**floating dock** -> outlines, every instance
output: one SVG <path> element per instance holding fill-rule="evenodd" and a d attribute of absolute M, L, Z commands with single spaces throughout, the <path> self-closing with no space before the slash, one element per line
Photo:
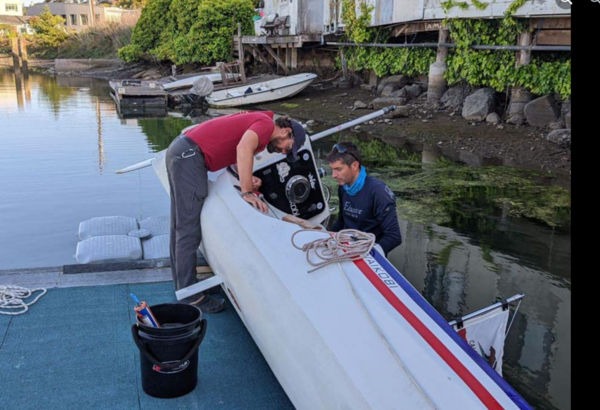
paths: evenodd
<path fill-rule="evenodd" d="M 114 80 L 109 82 L 111 90 L 111 95 L 119 107 L 166 107 L 168 102 L 168 95 L 165 91 L 160 83 L 156 81 L 130 80 Z"/>

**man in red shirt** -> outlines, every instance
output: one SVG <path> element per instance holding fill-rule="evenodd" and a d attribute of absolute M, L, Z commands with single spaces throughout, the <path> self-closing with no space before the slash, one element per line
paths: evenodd
<path fill-rule="evenodd" d="M 305 143 L 306 135 L 302 126 L 297 122 L 284 116 L 273 121 L 274 113 L 270 111 L 263 112 L 246 112 L 217 118 L 198 125 L 186 131 L 172 142 L 166 153 L 166 162 L 170 187 L 171 205 L 171 224 L 170 255 L 173 279 L 176 291 L 196 284 L 196 253 L 202 238 L 200 216 L 204 201 L 208 194 L 207 171 L 213 172 L 237 163 L 243 199 L 260 211 L 267 213 L 267 206 L 253 192 L 260 187 L 261 181 L 252 175 L 254 155 L 264 150 L 286 154 L 291 162 L 297 160 L 297 152 Z M 224 310 L 225 300 L 213 298 L 206 294 L 200 294 L 182 301 L 199 307 L 203 312 L 214 313 Z"/>

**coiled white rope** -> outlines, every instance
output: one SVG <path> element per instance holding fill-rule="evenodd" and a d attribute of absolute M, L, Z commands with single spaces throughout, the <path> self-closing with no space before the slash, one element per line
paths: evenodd
<path fill-rule="evenodd" d="M 29 307 L 36 303 L 41 297 L 47 293 L 47 290 L 43 288 L 33 289 L 29 289 L 17 286 L 0 286 L 0 314 L 12 316 L 20 315 L 26 313 L 29 309 Z M 41 293 L 37 295 L 33 301 L 26 303 L 25 300 L 31 297 L 34 293 L 39 291 Z M 20 309 L 20 311 L 15 312 L 8 309 Z"/>
<path fill-rule="evenodd" d="M 294 247 L 305 252 L 308 264 L 316 268 L 309 271 L 311 273 L 321 268 L 330 264 L 346 261 L 354 261 L 363 259 L 367 257 L 375 245 L 376 238 L 374 234 L 364 232 L 352 229 L 348 229 L 337 232 L 333 232 L 310 230 L 303 229 L 298 231 L 293 234 L 291 240 Z M 329 235 L 325 238 L 315 240 L 307 243 L 302 246 L 298 246 L 294 240 L 296 235 L 303 232 L 317 232 Z M 315 262 L 311 258 L 311 251 L 320 260 Z"/>

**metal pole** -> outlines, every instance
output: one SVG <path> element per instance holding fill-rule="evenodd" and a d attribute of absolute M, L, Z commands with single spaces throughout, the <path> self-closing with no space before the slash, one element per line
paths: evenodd
<path fill-rule="evenodd" d="M 346 129 L 350 128 L 354 126 L 387 114 L 390 112 L 395 111 L 396 107 L 394 106 L 390 106 L 378 111 L 371 114 L 367 115 L 346 123 L 342 124 L 330 129 L 321 132 L 314 135 L 310 137 L 311 141 L 313 142 Z"/>
<path fill-rule="evenodd" d="M 359 44 L 355 43 L 331 42 L 326 42 L 325 45 L 342 46 L 372 47 L 379 48 L 437 48 L 439 45 L 440 47 L 444 46 L 437 43 L 416 43 L 412 44 L 398 43 L 382 44 L 372 43 L 368 44 L 364 43 Z"/>
<path fill-rule="evenodd" d="M 395 110 L 396 106 L 390 106 L 368 115 L 359 118 L 344 124 L 342 124 L 328 130 L 321 132 L 310 137 L 313 142 L 317 140 L 354 126 L 387 114 Z M 117 174 L 123 174 L 135 171 L 152 166 L 157 157 L 155 157 L 116 171 Z"/>
<path fill-rule="evenodd" d="M 481 316 L 502 306 L 502 302 L 498 302 L 486 308 L 477 311 L 465 316 L 461 318 L 464 322 L 475 317 Z M 507 299 L 508 304 L 518 301 L 522 300 L 525 296 L 524 294 L 519 294 Z M 456 320 L 449 322 L 449 326 L 453 326 L 457 324 Z"/>
<path fill-rule="evenodd" d="M 153 162 L 156 158 L 156 157 L 149 159 L 116 171 L 116 174 L 123 174 L 131 172 L 152 166 Z"/>
<path fill-rule="evenodd" d="M 342 46 L 370 47 L 379 48 L 436 48 L 440 47 L 449 48 L 457 48 L 458 46 L 452 43 L 413 43 L 415 44 L 406 43 L 376 44 L 378 43 L 366 44 L 331 42 L 326 42 L 325 45 Z M 468 48 L 479 50 L 495 50 L 518 51 L 572 51 L 572 46 L 498 46 L 494 45 L 490 46 L 486 45 L 473 45 Z"/>

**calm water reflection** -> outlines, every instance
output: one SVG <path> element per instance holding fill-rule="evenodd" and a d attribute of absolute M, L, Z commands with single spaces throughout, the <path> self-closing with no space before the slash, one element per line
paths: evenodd
<path fill-rule="evenodd" d="M 28 79 L 17 78 L 9 71 L 0 71 L 0 228 L 0 269 L 51 266 L 74 263 L 73 255 L 76 247 L 79 222 L 98 216 L 122 215 L 140 218 L 169 213 L 169 199 L 152 172 L 142 172 L 119 176 L 115 175 L 116 170 L 150 157 L 152 152 L 163 146 L 191 121 L 178 118 L 144 119 L 121 119 L 109 94 L 106 81 L 68 77 L 53 78 L 31 74 Z"/>

